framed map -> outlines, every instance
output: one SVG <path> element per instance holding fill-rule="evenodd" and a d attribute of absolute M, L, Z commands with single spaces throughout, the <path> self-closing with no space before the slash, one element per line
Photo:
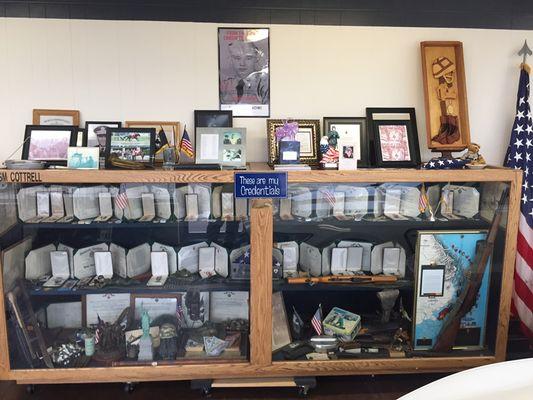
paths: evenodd
<path fill-rule="evenodd" d="M 431 350 L 446 319 L 462 290 L 466 287 L 469 274 L 475 260 L 478 243 L 485 240 L 487 235 L 486 231 L 464 230 L 459 231 L 420 231 L 418 235 L 416 258 L 416 296 L 414 308 L 413 339 L 413 346 L 415 350 Z M 476 302 L 472 308 L 461 321 L 454 349 L 478 349 L 483 348 L 485 341 L 487 308 L 488 304 L 488 293 L 491 258 L 484 273 Z"/>

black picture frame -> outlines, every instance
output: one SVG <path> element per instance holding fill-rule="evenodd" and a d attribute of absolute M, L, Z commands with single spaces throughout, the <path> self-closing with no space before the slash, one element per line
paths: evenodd
<path fill-rule="evenodd" d="M 120 121 L 86 121 L 85 124 L 85 131 L 83 141 L 83 147 L 88 147 L 89 127 L 91 125 L 100 125 L 105 126 L 110 129 L 115 128 L 111 126 L 108 125 L 117 125 L 116 128 L 122 128 L 122 122 Z M 106 142 L 107 140 L 107 133 L 106 135 Z M 95 146 L 90 146 L 93 147 L 97 147 Z M 99 147 L 102 149 L 102 146 Z M 103 154 L 105 151 L 101 153 Z"/>
<path fill-rule="evenodd" d="M 68 152 L 68 147 L 75 147 L 77 144 L 77 140 L 79 128 L 78 126 L 66 126 L 44 125 L 26 125 L 21 159 L 26 160 L 30 160 L 30 149 L 33 136 L 42 132 L 43 136 L 46 132 L 61 131 L 69 131 L 70 134 L 69 143 L 65 152 L 65 158 L 63 159 L 31 158 L 31 160 L 35 160 L 47 162 L 50 165 L 66 166 L 68 157 L 67 150 Z"/>
<path fill-rule="evenodd" d="M 217 33 L 218 64 L 219 102 L 219 110 L 227 110 L 234 106 L 241 104 L 251 105 L 253 110 L 255 105 L 255 109 L 259 109 L 258 114 L 241 114 L 240 112 L 234 113 L 234 117 L 239 118 L 270 118 L 271 112 L 270 79 L 270 28 L 266 27 L 219 27 Z M 229 91 L 224 90 L 225 85 L 233 79 L 232 88 L 235 80 L 240 78 L 228 76 L 224 71 L 229 67 L 226 63 L 227 54 L 223 55 L 221 47 L 223 44 L 221 40 L 221 33 L 226 30 L 241 31 L 253 30 L 260 31 L 258 30 L 266 31 L 266 45 L 258 46 L 254 44 L 261 62 L 261 65 L 256 68 L 253 73 L 247 76 L 255 75 L 255 81 L 259 75 L 265 81 L 267 86 L 266 95 L 268 99 L 265 103 L 249 103 L 231 102 L 225 101 Z M 268 107 L 267 112 L 260 113 L 261 109 L 265 104 Z"/>
<path fill-rule="evenodd" d="M 423 283 L 424 275 L 424 271 L 439 271 L 442 275 L 442 285 L 439 293 L 422 293 L 422 285 L 420 285 L 420 289 L 419 296 L 422 297 L 443 297 L 444 295 L 445 277 L 444 279 L 445 271 L 445 265 L 422 265 L 420 268 L 420 279 Z"/>
<path fill-rule="evenodd" d="M 195 144 L 196 142 L 196 128 L 201 127 L 220 127 L 222 128 L 233 127 L 233 112 L 230 110 L 194 110 L 194 132 Z"/>
<path fill-rule="evenodd" d="M 332 125 L 360 125 L 360 135 L 359 142 L 361 150 L 361 157 L 357 164 L 357 168 L 362 167 L 363 168 L 371 166 L 371 153 L 370 140 L 367 127 L 367 121 L 365 117 L 323 117 L 323 135 L 327 135 Z"/>
<path fill-rule="evenodd" d="M 371 164 L 376 167 L 385 168 L 415 168 L 419 167 L 421 160 L 415 109 L 413 108 L 384 108 L 372 107 L 366 109 L 367 121 L 367 126 L 371 140 L 371 154 L 373 158 Z M 405 125 L 407 130 L 410 161 L 384 161 L 382 151 L 379 132 L 379 127 L 385 125 Z"/>
<path fill-rule="evenodd" d="M 152 166 L 154 165 L 155 157 L 155 142 L 156 132 L 155 128 L 112 128 L 107 132 L 106 141 L 105 152 L 106 166 L 110 168 L 109 159 L 113 147 L 112 138 L 113 134 L 117 133 L 144 134 L 149 134 L 150 136 L 149 161 L 138 161 Z"/>

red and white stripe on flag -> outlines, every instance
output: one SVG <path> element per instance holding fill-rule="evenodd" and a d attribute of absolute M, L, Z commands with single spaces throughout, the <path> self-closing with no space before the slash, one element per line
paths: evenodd
<path fill-rule="evenodd" d="M 117 208 L 124 209 L 127 207 L 128 207 L 128 200 L 127 196 L 125 192 L 121 192 L 123 193 L 118 194 L 115 199 L 115 204 Z"/>
<path fill-rule="evenodd" d="M 322 316 L 321 307 L 319 307 L 315 313 L 312 318 L 311 323 L 317 335 L 322 335 L 323 332 L 322 327 Z"/>
<path fill-rule="evenodd" d="M 514 278 L 514 288 L 512 302 L 512 312 L 519 317 L 522 331 L 531 338 L 533 338 L 533 310 L 530 308 L 533 303 L 533 231 L 521 213 L 517 243 L 517 251 Z"/>

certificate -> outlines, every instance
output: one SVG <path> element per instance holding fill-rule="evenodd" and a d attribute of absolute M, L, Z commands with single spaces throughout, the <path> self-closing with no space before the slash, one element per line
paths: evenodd
<path fill-rule="evenodd" d="M 443 296 L 444 292 L 445 265 L 422 265 L 421 268 L 421 273 L 420 296 L 430 297 L 428 296 Z"/>
<path fill-rule="evenodd" d="M 211 292 L 211 308 L 210 313 L 212 322 L 223 322 L 235 319 L 240 319 L 249 320 L 249 292 L 243 291 L 229 291 L 227 292 Z"/>
<path fill-rule="evenodd" d="M 67 302 L 65 303 L 52 303 L 46 307 L 47 323 L 47 328 L 51 329 L 58 328 L 82 328 L 82 302 Z"/>
<path fill-rule="evenodd" d="M 178 300 L 181 302 L 181 293 L 167 297 L 163 297 L 150 295 L 143 296 L 139 295 L 134 295 L 133 300 L 135 311 L 135 320 L 140 320 L 144 310 L 147 311 L 151 321 L 163 315 L 169 315 L 176 316 Z"/>
<path fill-rule="evenodd" d="M 85 298 L 86 322 L 86 326 L 98 324 L 98 316 L 105 322 L 113 324 L 124 310 L 125 309 L 130 306 L 130 293 L 121 293 L 119 294 L 88 294 Z"/>

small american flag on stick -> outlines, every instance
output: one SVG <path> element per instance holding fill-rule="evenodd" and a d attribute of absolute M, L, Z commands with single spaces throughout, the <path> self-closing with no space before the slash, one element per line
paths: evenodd
<path fill-rule="evenodd" d="M 334 207 L 336 202 L 334 192 L 328 189 L 327 189 L 323 191 L 322 192 L 322 193 L 324 197 L 332 207 Z"/>
<path fill-rule="evenodd" d="M 323 331 L 322 324 L 322 310 L 321 303 L 313 316 L 311 322 L 313 328 L 317 334 L 318 335 L 322 335 Z"/>
<path fill-rule="evenodd" d="M 123 191 L 117 195 L 115 199 L 115 207 L 121 209 L 126 209 L 124 208 L 128 207 L 128 198 L 125 191 Z"/>

